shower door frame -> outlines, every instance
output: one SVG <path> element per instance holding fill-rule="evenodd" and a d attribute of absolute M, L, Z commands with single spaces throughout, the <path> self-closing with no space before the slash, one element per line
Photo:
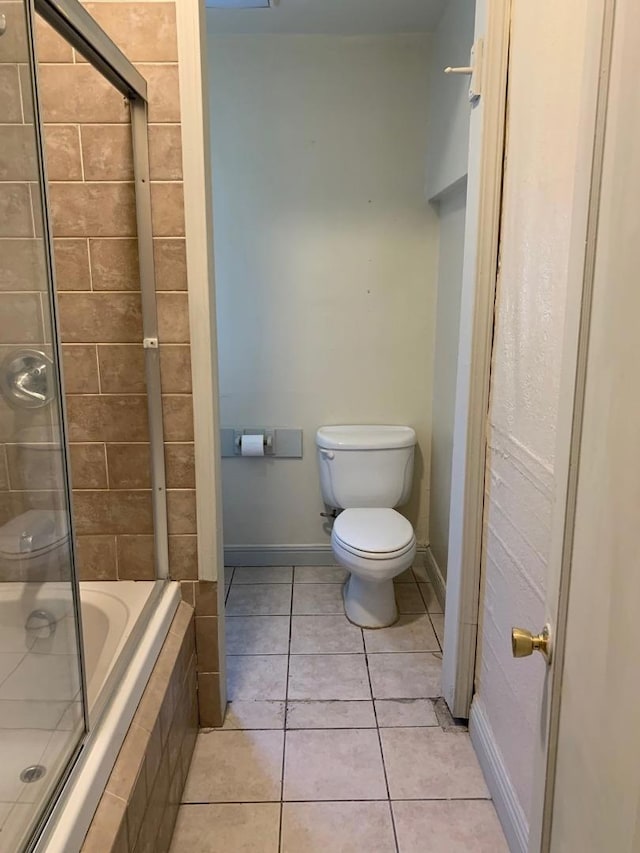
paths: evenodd
<path fill-rule="evenodd" d="M 38 71 L 34 27 L 36 13 L 80 53 L 130 102 L 138 255 L 142 312 L 142 324 L 151 465 L 151 487 L 156 581 L 167 581 L 169 576 L 168 527 L 164 441 L 151 205 L 148 142 L 148 108 L 146 80 L 77 0 L 25 0 L 29 37 L 28 49 L 32 66 L 32 86 L 39 172 L 39 185 L 43 216 L 43 238 L 46 254 L 52 329 L 52 346 L 56 361 L 63 451 L 70 545 L 71 575 L 77 636 L 77 644 L 83 700 L 84 730 L 51 792 L 49 800 L 33 828 L 27 851 L 35 849 L 85 749 L 93 731 L 97 728 L 108 699 L 101 698 L 95 719 L 90 719 L 87 694 L 81 607 L 75 551 L 73 496 L 70 478 L 69 447 L 61 343 L 59 335 L 59 311 L 56 288 L 51 219 L 38 86 Z M 132 635 L 144 628 L 150 613 L 149 605 L 141 615 Z M 129 663 L 131 649 L 126 648 L 117 668 L 119 673 Z M 148 602 L 152 607 L 159 599 L 157 589 Z"/>
<path fill-rule="evenodd" d="M 164 438 L 153 244 L 148 143 L 148 105 L 146 80 L 77 0 L 26 0 L 31 15 L 36 12 L 76 49 L 129 101 L 131 116 L 136 217 L 144 350 L 151 468 L 151 484 L 155 565 L 155 580 L 167 580 L 169 576 L 168 527 Z M 53 314 L 57 318 L 55 279 L 53 265 L 51 271 Z M 60 345 L 57 334 L 55 344 L 60 370 L 60 383 L 64 391 Z M 42 187 L 43 203 L 46 219 L 50 221 L 45 180 Z M 52 231 L 46 228 L 48 254 L 53 258 Z M 64 396 L 60 394 L 65 425 Z M 37 80 L 37 67 L 34 56 L 34 72 Z"/>

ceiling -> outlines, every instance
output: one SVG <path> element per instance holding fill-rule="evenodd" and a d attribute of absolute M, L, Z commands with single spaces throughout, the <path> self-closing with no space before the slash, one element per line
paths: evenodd
<path fill-rule="evenodd" d="M 395 33 L 429 32 L 434 29 L 446 0 L 278 0 L 270 9 L 207 9 L 207 30 L 212 34 L 270 33 L 293 34 L 332 34 L 359 35 Z"/>

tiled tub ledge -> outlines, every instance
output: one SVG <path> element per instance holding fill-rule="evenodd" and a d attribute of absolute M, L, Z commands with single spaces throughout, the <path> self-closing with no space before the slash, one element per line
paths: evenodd
<path fill-rule="evenodd" d="M 177 611 L 159 657 L 153 670 L 83 844 L 81 853 L 161 853 L 168 851 L 198 729 L 198 713 L 196 687 L 195 624 L 193 607 L 182 601 Z"/>

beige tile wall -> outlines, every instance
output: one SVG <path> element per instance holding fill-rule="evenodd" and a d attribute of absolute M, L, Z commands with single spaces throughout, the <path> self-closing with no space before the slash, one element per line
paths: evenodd
<path fill-rule="evenodd" d="M 52 217 L 77 531 L 77 558 L 83 579 L 152 579 L 153 549 L 145 375 L 141 336 L 141 316 L 128 106 L 118 92 L 40 20 L 37 25 L 39 72 Z M 174 2 L 90 2 L 85 7 L 143 73 L 149 88 L 149 139 L 153 226 L 168 497 L 170 576 L 182 582 L 183 598 L 195 607 L 198 624 L 198 692 L 201 723 L 208 726 L 221 724 L 215 583 L 198 583 L 192 397 L 180 142 L 181 134 Z M 0 135 L 0 359 L 17 345 L 39 345 L 49 340 L 44 252 L 36 223 L 35 146 L 26 145 L 32 130 L 30 87 L 24 64 L 26 49 L 21 2 L 2 3 L 10 26 L 0 42 L 0 94 L 4 108 Z M 61 506 L 62 496 L 51 489 L 59 482 L 60 471 L 27 470 L 14 445 L 23 428 L 49 424 L 55 419 L 49 410 L 17 411 L 0 398 L 0 525 L 27 508 Z"/>
<path fill-rule="evenodd" d="M 37 191 L 36 144 L 28 77 L 26 73 L 27 45 L 23 3 L 3 2 L 2 11 L 6 17 L 6 30 L 0 41 L 0 101 L 2 105 L 2 118 L 0 122 L 0 363 L 20 349 L 33 348 L 50 353 L 50 332 L 49 305 Z M 18 441 L 27 442 L 36 438 L 32 428 L 41 427 L 40 439 L 47 438 L 55 445 L 58 436 L 56 427 L 57 417 L 50 407 L 29 410 L 12 406 L 5 394 L 0 394 L 0 527 L 29 508 L 43 506 L 60 507 L 62 498 L 58 491 L 61 475 L 60 455 L 53 450 L 44 465 L 18 455 Z M 24 567 L 17 562 L 0 559 L 0 579 L 24 579 Z"/>
<path fill-rule="evenodd" d="M 144 370 L 140 289 L 138 272 L 130 113 L 121 96 L 40 20 L 37 36 L 60 315 L 80 572 L 84 579 L 148 579 L 153 577 L 153 550 L 146 384 Z M 197 579 L 193 440 L 181 158 L 180 113 L 174 3 L 85 3 L 88 10 L 139 68 L 149 82 L 149 137 L 154 248 L 158 279 L 158 315 L 165 428 L 171 566 L 172 576 Z"/>
<path fill-rule="evenodd" d="M 126 737 L 82 847 L 82 853 L 165 853 L 169 848 L 179 805 L 194 747 L 198 723 L 193 609 L 182 603 L 173 621 L 168 635 Z"/>

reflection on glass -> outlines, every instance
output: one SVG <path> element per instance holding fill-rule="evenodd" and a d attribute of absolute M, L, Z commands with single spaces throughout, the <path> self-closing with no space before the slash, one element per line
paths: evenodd
<path fill-rule="evenodd" d="M 24 3 L 0 3 L 0 11 L 6 18 L 6 31 L 0 39 L 0 89 L 2 96 L 0 138 L 0 757 L 0 852 L 19 851 L 41 815 L 84 731 L 79 647 L 70 546 L 66 472 L 61 431 L 58 368 L 52 342 L 51 289 L 47 271 L 47 244 L 44 239 L 37 141 L 31 92 L 32 78 L 28 49 L 29 42 Z"/>

